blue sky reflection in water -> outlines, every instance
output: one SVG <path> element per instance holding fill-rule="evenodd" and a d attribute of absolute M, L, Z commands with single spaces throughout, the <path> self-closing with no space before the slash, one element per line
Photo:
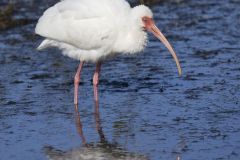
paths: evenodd
<path fill-rule="evenodd" d="M 150 36 L 150 42 L 144 53 L 134 57 L 129 56 L 123 57 L 118 57 L 103 64 L 99 88 L 100 98 L 99 104 L 101 124 L 104 135 L 109 144 L 113 144 L 126 155 L 132 154 L 155 160 L 175 159 L 179 156 L 183 159 L 238 159 L 240 147 L 240 128 L 239 124 L 240 116 L 239 100 L 240 94 L 240 69 L 239 65 L 240 59 L 239 24 L 239 16 L 240 3 L 234 0 L 220 1 L 215 0 L 211 1 L 176 1 L 172 0 L 159 2 L 152 6 L 156 22 L 159 27 L 175 48 L 183 68 L 183 76 L 178 78 L 174 62 L 166 49 L 154 37 Z M 0 149 L 1 159 L 46 159 L 46 149 L 61 150 L 58 153 L 80 150 L 84 147 L 76 127 L 74 106 L 72 105 L 73 97 L 73 78 L 78 62 L 62 56 L 57 50 L 53 49 L 39 53 L 35 49 L 42 39 L 32 33 L 36 21 L 46 6 L 35 3 L 19 2 L 21 17 L 36 20 L 29 25 L 21 26 L 0 32 L 0 141 Z M 80 101 L 79 110 L 84 133 L 87 143 L 97 146 L 100 141 L 94 116 L 95 110 L 92 89 L 92 75 L 96 66 L 89 64 L 83 70 L 79 97 Z"/>

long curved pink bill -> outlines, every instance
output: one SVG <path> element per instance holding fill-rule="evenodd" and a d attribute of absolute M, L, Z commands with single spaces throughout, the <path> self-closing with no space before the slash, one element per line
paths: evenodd
<path fill-rule="evenodd" d="M 167 47 L 175 61 L 178 69 L 179 76 L 183 75 L 182 74 L 182 71 L 179 61 L 175 52 L 172 47 L 168 41 L 165 37 L 157 27 L 155 24 L 153 24 L 150 29 L 150 30 L 163 44 Z"/>

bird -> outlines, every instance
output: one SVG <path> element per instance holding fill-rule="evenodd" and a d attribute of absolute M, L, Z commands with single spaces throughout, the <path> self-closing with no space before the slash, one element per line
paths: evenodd
<path fill-rule="evenodd" d="M 143 51 L 147 44 L 148 40 L 148 32 L 152 33 L 155 36 L 164 44 L 171 54 L 175 61 L 177 66 L 179 75 L 181 76 L 182 70 L 176 54 L 173 48 L 166 38 L 156 25 L 153 17 L 153 13 L 150 8 L 142 4 L 131 8 L 130 4 L 125 0 L 62 0 L 44 11 L 43 15 L 39 19 L 35 28 L 35 33 L 43 37 L 44 39 L 38 47 L 37 49 L 40 50 L 51 47 L 58 48 L 61 52 L 64 55 L 74 59 L 80 61 L 74 79 L 74 105 L 78 105 L 78 91 L 81 73 L 84 63 L 96 63 L 96 69 L 93 76 L 94 100 L 98 102 L 98 88 L 100 72 L 102 63 L 107 59 L 122 54 L 128 54 L 132 55 Z"/>

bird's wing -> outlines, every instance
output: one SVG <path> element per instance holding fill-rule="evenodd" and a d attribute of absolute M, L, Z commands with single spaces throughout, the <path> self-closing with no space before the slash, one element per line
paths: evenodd
<path fill-rule="evenodd" d="M 116 34 L 114 19 L 110 18 L 111 10 L 108 5 L 99 5 L 100 1 L 80 0 L 65 0 L 58 3 L 54 6 L 45 11 L 43 15 L 39 20 L 35 30 L 36 33 L 44 37 L 69 44 L 81 49 L 87 50 L 92 49 L 97 49 L 107 45 L 111 45 L 115 41 L 114 36 Z M 97 4 L 92 2 L 99 2 Z M 101 1 L 104 2 L 104 0 Z"/>

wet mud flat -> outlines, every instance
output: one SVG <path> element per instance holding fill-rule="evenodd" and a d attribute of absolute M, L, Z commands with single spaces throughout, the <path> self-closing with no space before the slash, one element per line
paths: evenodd
<path fill-rule="evenodd" d="M 62 56 L 56 48 L 39 52 L 35 49 L 42 39 L 34 34 L 34 29 L 37 19 L 45 8 L 53 3 L 52 1 L 30 3 L 26 1 L 19 2 L 21 9 L 15 12 L 15 17 L 19 15 L 23 19 L 30 19 L 31 23 L 14 27 L 0 31 L 0 159 L 10 159 L 14 160 L 31 159 L 44 160 L 50 157 L 57 159 L 71 158 L 88 154 L 106 158 L 112 157 L 120 159 L 141 159 L 164 160 L 169 159 L 200 160 L 204 159 L 215 160 L 231 159 L 235 160 L 240 158 L 240 43 L 240 12 L 240 2 L 236 0 L 189 1 L 175 0 L 155 2 L 151 5 L 155 18 L 156 23 L 175 48 L 183 69 L 183 76 L 179 77 L 173 60 L 167 50 L 150 34 L 149 44 L 145 51 L 136 56 L 120 56 L 104 63 L 100 78 L 99 95 L 99 114 L 96 110 L 96 105 L 93 101 L 92 75 L 96 66 L 88 63 L 84 68 L 82 73 L 79 98 L 80 102 L 78 110 L 73 109 L 73 79 L 78 62 Z"/>

